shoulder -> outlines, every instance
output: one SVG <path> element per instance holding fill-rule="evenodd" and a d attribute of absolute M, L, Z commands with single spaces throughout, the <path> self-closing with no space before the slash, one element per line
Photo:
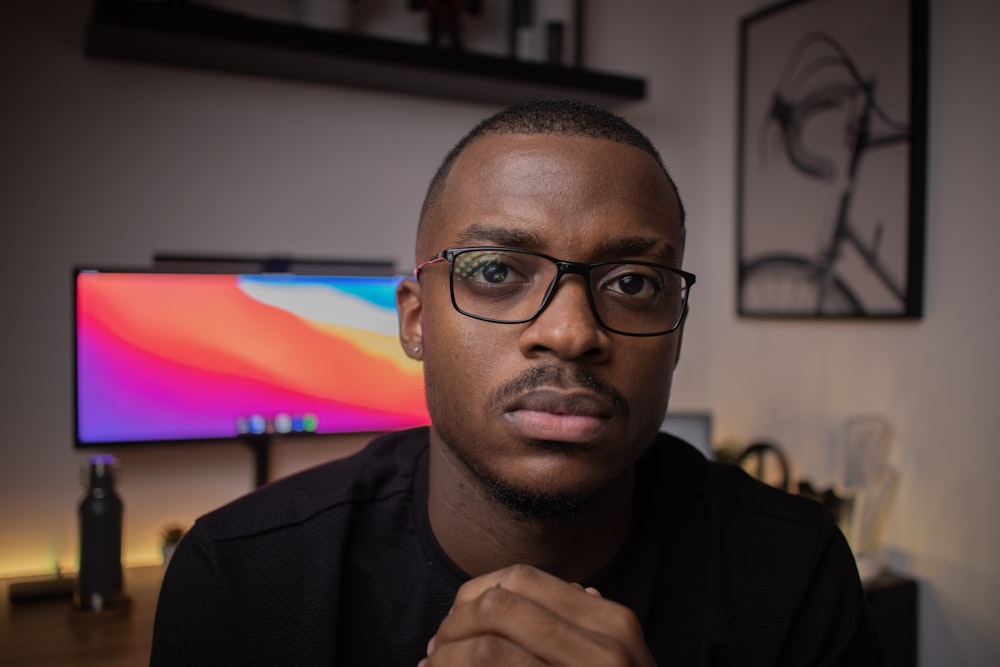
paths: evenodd
<path fill-rule="evenodd" d="M 339 636 L 329 630 L 341 627 L 340 609 L 356 598 L 348 591 L 365 586 L 356 572 L 392 572 L 403 548 L 413 549 L 413 496 L 416 477 L 427 443 L 427 430 L 413 430 L 380 436 L 355 455 L 327 463 L 271 483 L 200 518 L 179 545 L 164 578 L 157 607 L 151 664 L 335 664 Z"/>
<path fill-rule="evenodd" d="M 816 501 L 775 489 L 755 479 L 736 466 L 707 461 L 700 453 L 678 440 L 664 436 L 656 445 L 661 480 L 673 486 L 673 505 L 684 509 L 673 514 L 671 535 L 678 538 L 670 549 L 681 553 L 683 575 L 668 574 L 675 596 L 684 601 L 688 610 L 704 605 L 704 630 L 719 661 L 740 656 L 750 664 L 817 664 L 825 658 L 834 660 L 830 664 L 878 664 L 878 652 L 853 556 L 832 515 Z"/>
<path fill-rule="evenodd" d="M 681 441 L 666 436 L 657 443 L 663 486 L 672 488 L 673 498 L 666 503 L 684 510 L 673 519 L 674 530 L 687 534 L 685 547 L 693 558 L 707 566 L 706 574 L 720 596 L 750 595 L 762 600 L 784 598 L 783 604 L 790 612 L 816 581 L 817 577 L 843 581 L 857 578 L 853 557 L 831 514 L 817 502 L 773 488 L 750 476 L 738 466 L 708 461 L 698 452 Z"/>
<path fill-rule="evenodd" d="M 354 455 L 322 464 L 268 484 L 201 517 L 194 528 L 201 538 L 211 541 L 246 537 L 288 526 L 302 524 L 316 517 L 360 504 L 375 503 L 403 493 L 410 493 L 418 458 L 427 446 L 427 428 L 421 428 L 387 434 L 375 439 Z"/>
<path fill-rule="evenodd" d="M 721 511 L 735 514 L 741 521 L 785 525 L 790 529 L 797 527 L 824 525 L 832 524 L 832 515 L 814 500 L 780 490 L 748 475 L 743 469 L 736 465 L 712 462 L 708 463 L 707 492 L 714 496 Z"/>
<path fill-rule="evenodd" d="M 832 526 L 832 517 L 815 501 L 779 490 L 753 478 L 738 466 L 706 460 L 700 452 L 676 437 L 662 434 L 650 454 L 658 459 L 656 467 L 665 478 L 664 482 L 668 484 L 679 494 L 700 499 L 716 521 L 732 521 L 748 530 L 769 526 L 775 530 L 792 532 L 825 530 Z"/>

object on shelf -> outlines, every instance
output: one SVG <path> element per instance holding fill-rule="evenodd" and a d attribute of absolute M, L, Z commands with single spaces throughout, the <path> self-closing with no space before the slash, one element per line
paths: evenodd
<path fill-rule="evenodd" d="M 128 0 L 94 0 L 85 33 L 85 52 L 92 57 L 117 58 L 161 64 L 358 87 L 368 89 L 502 105 L 531 98 L 565 96 L 609 107 L 645 98 L 646 82 L 642 78 L 522 61 L 509 57 L 431 48 L 423 45 L 335 30 L 323 30 L 295 24 L 256 19 L 245 15 L 182 2 L 136 2 Z"/>
<path fill-rule="evenodd" d="M 464 50 L 461 25 L 461 14 L 465 12 L 475 15 L 479 14 L 482 9 L 480 0 L 409 0 L 411 10 L 424 10 L 428 12 L 428 23 L 429 45 L 434 48 L 442 48 L 447 46 L 454 50 Z"/>

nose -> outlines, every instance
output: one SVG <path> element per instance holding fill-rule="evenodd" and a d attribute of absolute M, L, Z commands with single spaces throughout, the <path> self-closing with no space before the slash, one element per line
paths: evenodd
<path fill-rule="evenodd" d="M 583 276 L 568 274 L 561 277 L 550 300 L 539 315 L 527 325 L 520 338 L 521 353 L 528 357 L 549 353 L 563 360 L 586 358 L 592 361 L 601 361 L 607 357 L 610 340 L 608 333 L 595 318 L 587 293 L 587 286 Z"/>

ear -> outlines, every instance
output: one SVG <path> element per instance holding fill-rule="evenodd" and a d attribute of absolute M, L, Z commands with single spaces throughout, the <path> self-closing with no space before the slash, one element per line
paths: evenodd
<path fill-rule="evenodd" d="M 396 301 L 399 324 L 399 336 L 401 344 L 407 356 L 415 360 L 422 360 L 423 348 L 422 319 L 422 296 L 420 283 L 412 278 L 404 278 L 397 287 L 396 294 Z"/>

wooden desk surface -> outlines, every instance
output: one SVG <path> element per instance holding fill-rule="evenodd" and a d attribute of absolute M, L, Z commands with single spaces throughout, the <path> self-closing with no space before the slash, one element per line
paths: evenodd
<path fill-rule="evenodd" d="M 65 599 L 21 602 L 12 605 L 9 596 L 9 584 L 27 579 L 0 579 L 0 592 L 3 598 L 0 604 L 0 665 L 23 667 L 69 667 L 77 665 L 91 667 L 143 667 L 148 666 L 155 608 L 163 571 L 162 566 L 127 568 L 124 573 L 124 592 L 132 601 L 130 612 L 120 617 L 82 620 L 71 615 L 71 602 Z"/>

